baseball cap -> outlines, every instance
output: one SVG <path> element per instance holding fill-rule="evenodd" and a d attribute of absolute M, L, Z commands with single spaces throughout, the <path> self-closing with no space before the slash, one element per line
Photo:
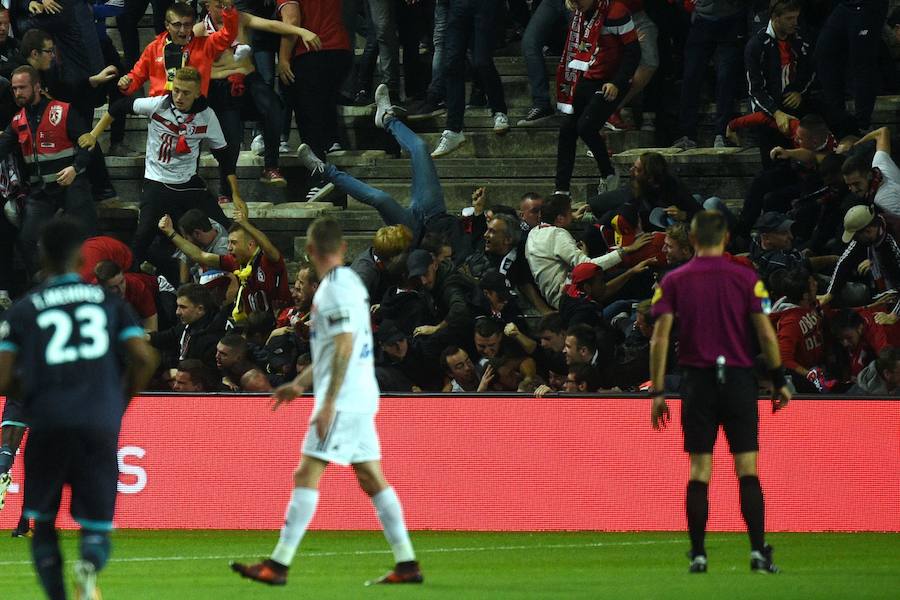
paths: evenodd
<path fill-rule="evenodd" d="M 584 262 L 574 267 L 571 276 L 572 283 L 576 285 L 590 280 L 602 272 L 602 269 L 597 265 L 590 262 Z"/>
<path fill-rule="evenodd" d="M 382 345 L 388 345 L 404 339 L 406 337 L 393 320 L 386 320 L 381 323 L 378 329 L 376 336 L 378 343 Z"/>
<path fill-rule="evenodd" d="M 761 233 L 784 232 L 789 231 L 795 222 L 783 213 L 773 211 L 769 211 L 762 214 L 756 221 L 754 228 Z"/>
<path fill-rule="evenodd" d="M 850 208 L 846 213 L 844 217 L 844 232 L 842 238 L 843 243 L 849 243 L 857 232 L 869 225 L 875 218 L 874 208 L 866 205 L 857 205 Z"/>
<path fill-rule="evenodd" d="M 649 222 L 653 225 L 663 230 L 675 223 L 675 220 L 670 217 L 666 211 L 666 208 L 658 206 L 652 209 L 648 217 Z"/>
<path fill-rule="evenodd" d="M 497 293 L 504 297 L 510 297 L 510 292 L 505 278 L 498 270 L 488 270 L 483 275 L 479 281 L 479 287 L 483 290 L 489 290 Z"/>
<path fill-rule="evenodd" d="M 422 249 L 416 249 L 409 253 L 407 260 L 407 266 L 408 276 L 410 278 L 424 275 L 433 262 L 433 257 L 429 251 Z"/>

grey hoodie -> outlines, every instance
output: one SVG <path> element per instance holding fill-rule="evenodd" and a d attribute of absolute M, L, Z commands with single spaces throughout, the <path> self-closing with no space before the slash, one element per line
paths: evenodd
<path fill-rule="evenodd" d="M 879 374 L 876 367 L 876 361 L 873 361 L 859 372 L 856 383 L 846 393 L 850 395 L 856 394 L 867 395 L 896 395 L 900 393 L 900 389 L 896 389 L 892 392 L 888 391 L 886 383 Z"/>

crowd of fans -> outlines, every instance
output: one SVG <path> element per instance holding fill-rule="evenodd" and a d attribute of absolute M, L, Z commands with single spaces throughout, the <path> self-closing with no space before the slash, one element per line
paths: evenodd
<path fill-rule="evenodd" d="M 266 158 L 259 180 L 270 186 L 286 184 L 278 164 L 294 119 L 303 142 L 297 155 L 310 172 L 308 199 L 318 199 L 332 186 L 377 209 L 384 221 L 368 249 L 346 259 L 370 293 L 379 383 L 384 392 L 632 392 L 648 386 L 652 296 L 661 277 L 693 258 L 690 219 L 704 208 L 726 214 L 731 259 L 759 273 L 768 291 L 782 356 L 797 391 L 814 393 L 897 394 L 900 382 L 900 171 L 891 157 L 891 131 L 871 126 L 876 94 L 897 91 L 891 47 L 900 35 L 900 14 L 875 0 L 684 0 L 406 0 L 296 0 L 186 3 L 152 2 L 157 37 L 141 51 L 136 30 L 148 2 L 16 1 L 0 14 L 0 165 L 4 215 L 0 219 L 0 304 L 8 304 L 15 288 L 12 257 L 17 249 L 30 281 L 38 280 L 35 243 L 40 225 L 60 209 L 96 230 L 96 203 L 116 196 L 97 139 L 111 127 L 109 154 L 141 155 L 123 140 L 126 114 L 149 116 L 140 219 L 132 245 L 101 234 L 85 243 L 82 276 L 127 299 L 164 359 L 152 389 L 199 392 L 271 390 L 310 364 L 308 323 L 320 275 L 305 265 L 290 282 L 283 252 L 251 221 L 234 176 L 248 113 L 258 123 L 251 149 Z M 494 49 L 520 39 L 533 105 L 516 128 L 560 123 L 554 194 L 505 198 L 479 187 L 461 215 L 448 212 L 433 161 L 465 144 L 464 119 L 467 106 L 489 106 L 497 135 L 511 128 Z M 748 187 L 742 205 L 698 194 L 676 176 L 662 153 L 648 151 L 638 156 L 621 186 L 607 150 L 604 131 L 641 128 L 685 150 L 696 149 L 706 78 L 715 74 L 714 147 L 752 141 L 759 146 L 763 167 Z M 329 164 L 327 155 L 340 147 L 337 104 L 375 102 L 375 126 L 385 129 L 412 158 L 410 206 Z M 570 191 L 578 137 L 597 163 L 598 191 L 574 203 Z M 203 138 L 220 164 L 219 203 L 196 173 Z M 433 149 L 405 125 L 446 111 L 446 129 Z M 561 56 L 552 103 L 545 56 Z M 123 47 L 121 56 L 104 29 L 108 17 L 116 17 Z M 680 368 L 672 360 L 665 385 L 677 391 Z M 736 99 L 748 98 L 750 113 L 735 116 Z M 361 56 L 350 51 L 358 33 L 367 41 Z M 95 108 L 106 104 L 110 110 L 92 130 Z M 467 76 L 474 82 L 468 104 L 464 95 Z M 233 202 L 233 220 L 221 209 Z"/>

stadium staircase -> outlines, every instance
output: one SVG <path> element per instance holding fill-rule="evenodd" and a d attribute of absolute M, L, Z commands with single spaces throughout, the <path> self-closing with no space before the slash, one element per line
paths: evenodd
<path fill-rule="evenodd" d="M 558 128 L 552 121 L 538 127 L 515 127 L 531 106 L 525 65 L 516 43 L 497 53 L 495 61 L 503 81 L 512 128 L 504 137 L 494 134 L 489 109 L 468 109 L 466 113 L 466 144 L 455 153 L 435 160 L 449 211 L 456 214 L 469 203 L 473 189 L 486 186 L 490 203 L 516 206 L 521 195 L 529 191 L 552 194 Z M 331 213 L 342 220 L 352 255 L 369 245 L 374 232 L 383 224 L 376 211 L 355 200 L 334 193 L 327 202 L 303 203 L 307 174 L 294 155 L 281 155 L 281 167 L 290 184 L 285 188 L 271 188 L 258 182 L 263 160 L 249 151 L 252 122 L 247 123 L 243 150 L 237 168 L 242 195 L 249 203 L 251 219 L 285 252 L 291 274 L 303 258 L 306 227 L 318 216 Z M 651 148 L 664 153 L 675 171 L 694 192 L 707 196 L 717 195 L 739 210 L 746 187 L 760 168 L 759 152 L 755 147 L 716 149 L 710 147 L 687 151 L 661 147 L 657 132 L 635 131 L 607 132 L 607 142 L 623 184 L 627 185 L 628 167 L 637 155 Z M 410 164 L 388 134 L 373 126 L 374 107 L 341 107 L 344 151 L 329 155 L 329 161 L 360 179 L 391 194 L 405 206 L 409 203 Z M 106 161 L 120 198 L 100 205 L 101 229 L 127 241 L 136 223 L 143 158 L 107 157 Z M 596 186 L 598 178 L 594 161 L 586 155 L 586 148 L 579 142 L 572 191 L 575 202 L 584 201 Z M 900 112 L 900 96 L 879 96 L 873 116 L 873 124 L 896 126 Z M 126 143 L 143 151 L 146 138 L 146 123 L 143 117 L 128 117 Z M 433 148 L 444 126 L 444 116 L 410 124 Z M 215 191 L 218 187 L 217 164 L 210 154 L 202 155 L 200 173 Z M 712 146 L 712 104 L 704 105 L 699 142 L 703 145 Z M 149 14 L 140 25 L 143 44 L 153 38 Z M 547 57 L 547 68 L 552 82 L 557 59 Z M 295 128 L 290 143 L 295 149 L 300 142 Z M 109 34 L 118 45 L 118 32 L 111 26 Z M 676 111 L 678 97 L 668 102 Z M 97 120 L 106 108 L 95 111 Z M 226 214 L 230 214 L 231 205 L 225 205 Z M 739 108 L 745 115 L 746 103 Z M 105 149 L 108 136 L 101 142 Z"/>

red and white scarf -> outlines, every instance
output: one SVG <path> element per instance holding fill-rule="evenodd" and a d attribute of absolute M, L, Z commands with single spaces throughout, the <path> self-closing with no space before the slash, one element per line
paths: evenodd
<path fill-rule="evenodd" d="M 566 46 L 557 69 L 556 79 L 557 95 L 557 110 L 565 114 L 571 114 L 575 111 L 573 105 L 575 89 L 583 74 L 589 70 L 591 64 L 596 60 L 599 49 L 599 42 L 609 5 L 611 0 L 596 0 L 593 7 L 593 15 L 586 21 L 584 12 L 575 10 L 568 31 L 566 40 Z"/>

